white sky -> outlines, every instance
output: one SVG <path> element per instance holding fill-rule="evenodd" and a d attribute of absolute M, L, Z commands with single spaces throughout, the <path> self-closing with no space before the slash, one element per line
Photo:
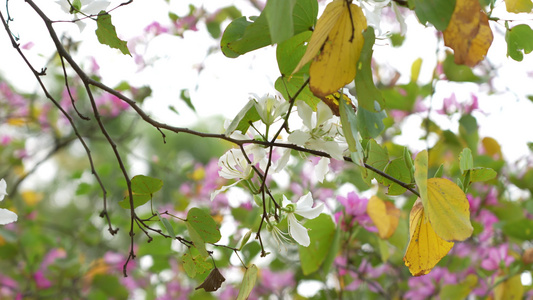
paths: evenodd
<path fill-rule="evenodd" d="M 153 97 L 146 102 L 145 108 L 160 120 L 174 125 L 185 126 L 203 118 L 221 114 L 227 118 L 232 118 L 248 100 L 251 93 L 259 95 L 276 92 L 273 85 L 279 74 L 275 57 L 275 47 L 267 47 L 233 59 L 226 58 L 219 52 L 207 56 L 208 49 L 217 45 L 201 24 L 198 32 L 186 32 L 184 39 L 171 36 L 161 36 L 152 41 L 146 52 L 146 58 L 160 58 L 156 63 L 139 73 L 132 58 L 98 43 L 94 34 L 95 25 L 90 23 L 81 34 L 75 24 L 56 24 L 57 31 L 68 30 L 75 40 L 82 40 L 85 45 L 80 48 L 80 57 L 95 56 L 100 65 L 104 83 L 113 86 L 124 79 L 138 86 L 149 84 L 153 90 Z M 479 95 L 481 109 L 490 115 L 474 114 L 481 125 L 480 135 L 494 137 L 502 144 L 504 155 L 512 161 L 529 154 L 526 142 L 533 142 L 533 117 L 533 103 L 526 100 L 518 100 L 514 95 L 532 94 L 533 77 L 525 77 L 533 64 L 533 55 L 525 55 L 524 61 L 519 63 L 506 58 L 506 45 L 503 35 L 503 26 L 491 23 L 495 38 L 488 55 L 489 60 L 495 65 L 500 76 L 493 84 L 501 90 L 507 88 L 510 92 L 501 95 L 483 96 L 483 90 L 473 84 L 459 88 L 455 85 L 438 89 L 433 101 L 434 108 L 440 108 L 443 98 L 455 92 L 459 101 L 469 101 L 471 92 Z M 427 81 L 436 63 L 435 52 L 437 41 L 432 28 L 423 28 L 412 15 L 408 20 L 408 37 L 403 48 L 393 48 L 383 42 L 374 47 L 376 59 L 403 73 L 402 82 L 408 81 L 411 63 L 420 56 L 424 59 L 420 79 Z M 24 1 L 10 1 L 10 12 L 15 21 L 11 23 L 12 28 L 21 38 L 21 46 L 32 40 L 36 45 L 26 53 L 36 68 L 44 67 L 54 49 L 42 22 Z M 168 23 L 168 3 L 162 1 L 135 1 L 130 5 L 120 8 L 112 13 L 113 21 L 121 38 L 128 41 L 141 34 L 144 28 L 156 19 L 164 24 Z M 21 90 L 31 92 L 38 89 L 33 76 L 9 43 L 5 31 L 0 30 L 0 73 Z M 203 5 L 207 11 L 212 12 L 223 6 L 233 4 L 242 9 L 244 16 L 258 14 L 245 0 L 235 1 L 181 1 L 171 1 L 171 10 L 178 15 L 185 15 L 188 11 L 188 4 Z M 420 118 L 414 117 L 412 129 L 400 139 L 405 144 L 420 149 L 426 145 L 417 141 Z M 54 19 L 71 19 L 68 15 L 63 14 L 58 5 L 49 0 L 47 4 L 36 2 Z M 193 114 L 179 98 L 179 90 L 189 88 L 198 114 Z M 444 118 L 435 117 L 443 127 L 457 131 L 455 125 Z M 169 105 L 173 105 L 181 112 L 179 116 L 167 109 Z M 202 64 L 205 68 L 199 75 L 195 68 Z M 122 2 L 112 0 L 113 4 Z M 5 5 L 2 10 L 5 16 Z"/>

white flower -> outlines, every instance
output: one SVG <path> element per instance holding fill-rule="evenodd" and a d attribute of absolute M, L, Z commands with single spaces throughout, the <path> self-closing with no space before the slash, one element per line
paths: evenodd
<path fill-rule="evenodd" d="M 318 217 L 323 210 L 324 206 L 322 202 L 317 206 L 313 208 L 313 200 L 310 192 L 303 196 L 298 200 L 296 204 L 292 203 L 284 196 L 282 204 L 287 212 L 287 218 L 289 230 L 289 233 L 294 240 L 301 245 L 307 247 L 310 245 L 310 239 L 308 234 L 308 230 L 297 220 L 295 215 L 297 214 L 308 219 L 312 219 Z"/>
<path fill-rule="evenodd" d="M 80 0 L 81 4 L 80 11 L 87 15 L 94 15 L 98 14 L 101 10 L 106 10 L 110 3 L 109 1 L 105 0 Z M 71 10 L 71 5 L 68 0 L 56 0 L 56 3 L 60 5 L 63 11 L 67 13 L 74 13 L 76 20 L 78 17 L 75 10 Z M 80 32 L 86 27 L 86 23 L 82 21 L 77 21 L 76 24 L 79 28 Z M 74 0 L 70 0 L 70 3 L 74 3 Z"/>
<path fill-rule="evenodd" d="M 339 137 L 339 124 L 334 121 L 334 118 L 330 108 L 324 103 L 322 101 L 318 103 L 316 113 L 305 103 L 302 101 L 298 101 L 296 105 L 298 109 L 298 114 L 303 121 L 304 127 L 302 130 L 296 130 L 289 135 L 288 141 L 297 145 L 300 145 L 314 150 L 325 151 L 334 158 L 339 160 L 343 160 L 343 148 L 339 142 L 334 140 L 335 138 Z"/>
<path fill-rule="evenodd" d="M 278 225 L 274 217 L 269 217 L 269 221 L 265 224 L 267 224 L 267 230 L 271 233 L 272 237 L 278 246 L 278 250 L 281 252 L 282 248 L 281 247 L 286 251 L 287 249 L 284 244 L 291 244 L 292 242 L 289 237 L 287 233 L 284 232 L 276 226 Z"/>
<path fill-rule="evenodd" d="M 253 174 L 253 170 L 252 166 L 263 159 L 265 156 L 265 152 L 264 148 L 259 147 L 253 143 L 244 147 L 245 151 L 251 157 L 250 161 L 253 163 L 250 164 L 240 149 L 231 149 L 221 156 L 218 162 L 220 169 L 218 173 L 222 177 L 228 179 L 236 179 L 237 181 L 230 185 L 222 187 L 211 194 L 211 201 L 220 193 L 236 185 L 243 180 L 248 180 L 252 178 Z"/>
<path fill-rule="evenodd" d="M 6 209 L 0 208 L 0 225 L 4 225 L 17 221 L 18 217 L 15 213 Z M 7 186 L 7 185 L 4 179 L 0 179 L 0 201 L 2 201 L 7 194 L 6 190 Z"/>
<path fill-rule="evenodd" d="M 254 95 L 257 101 L 254 105 L 260 117 L 264 124 L 271 125 L 275 122 L 277 118 L 288 112 L 289 102 L 280 99 L 280 98 L 274 96 L 266 95 L 260 98 L 256 95 Z"/>
<path fill-rule="evenodd" d="M 381 15 L 382 9 L 389 4 L 392 0 L 366 0 L 362 2 L 362 6 L 364 13 L 366 17 L 368 26 L 372 26 L 376 31 L 376 36 L 381 36 L 382 32 L 380 27 Z"/>

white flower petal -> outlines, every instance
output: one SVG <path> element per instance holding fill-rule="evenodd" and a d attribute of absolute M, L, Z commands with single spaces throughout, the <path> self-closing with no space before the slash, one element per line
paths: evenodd
<path fill-rule="evenodd" d="M 107 8 L 110 4 L 110 2 L 106 1 L 96 0 L 89 3 L 89 4 L 81 9 L 82 11 L 83 12 L 87 14 L 97 14 L 101 11 L 104 10 L 108 9 Z"/>
<path fill-rule="evenodd" d="M 322 157 L 319 162 L 315 167 L 315 174 L 319 182 L 322 183 L 325 177 L 325 176 L 329 171 L 329 167 L 330 159 L 326 157 Z"/>
<path fill-rule="evenodd" d="M 286 195 L 283 195 L 282 204 L 283 207 L 288 207 L 286 206 L 293 203 L 284 196 Z"/>
<path fill-rule="evenodd" d="M 309 237 L 307 228 L 300 224 L 293 213 L 289 213 L 287 217 L 288 218 L 289 232 L 291 236 L 296 242 L 305 247 L 308 247 L 310 244 L 310 239 Z"/>
<path fill-rule="evenodd" d="M 311 208 L 313 204 L 313 200 L 311 192 L 309 192 L 305 195 L 301 196 L 299 200 L 297 201 L 296 208 L 297 206 L 296 210 L 300 209 L 304 209 Z"/>
<path fill-rule="evenodd" d="M 0 201 L 2 201 L 6 195 L 8 195 L 6 191 L 7 187 L 7 185 L 4 179 L 1 179 L 0 182 Z"/>
<path fill-rule="evenodd" d="M 308 219 L 313 219 L 319 216 L 321 212 L 322 212 L 324 208 L 324 204 L 322 203 L 320 203 L 320 204 L 313 208 L 309 208 L 300 210 L 300 209 L 295 210 L 295 213 L 299 215 Z"/>
<path fill-rule="evenodd" d="M 17 221 L 18 217 L 15 213 L 6 209 L 0 209 L 0 225 L 4 225 Z"/>
<path fill-rule="evenodd" d="M 277 173 L 281 171 L 287 164 L 290 158 L 291 150 L 292 149 L 286 148 L 282 150 L 282 154 L 281 156 L 276 163 L 276 168 L 275 166 L 274 172 Z"/>
<path fill-rule="evenodd" d="M 315 127 L 313 124 L 312 120 L 313 114 L 313 110 L 303 101 L 298 101 L 296 104 L 298 110 L 298 114 L 302 120 L 303 124 L 309 129 L 311 129 Z"/>
<path fill-rule="evenodd" d="M 330 108 L 322 101 L 317 104 L 317 126 L 325 123 L 333 117 L 333 114 Z"/>
<path fill-rule="evenodd" d="M 231 187 L 232 187 L 238 184 L 241 181 L 236 181 L 236 182 L 232 184 L 227 186 L 223 186 L 219 189 L 212 192 L 210 200 L 213 201 L 216 196 L 220 193 L 224 192 L 225 191 Z"/>
<path fill-rule="evenodd" d="M 298 145 L 305 146 L 306 142 L 311 138 L 311 135 L 307 132 L 306 132 L 299 130 L 295 130 L 289 135 L 288 140 L 291 143 Z"/>

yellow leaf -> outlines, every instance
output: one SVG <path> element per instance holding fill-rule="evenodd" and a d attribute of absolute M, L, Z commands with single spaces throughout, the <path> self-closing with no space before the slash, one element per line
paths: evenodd
<path fill-rule="evenodd" d="M 455 60 L 455 64 L 463 64 L 472 67 L 481 61 L 487 53 L 493 39 L 493 35 L 488 22 L 488 17 L 482 10 L 479 1 L 473 0 L 457 0 L 455 8 L 448 26 L 443 34 L 445 45 L 454 50 Z"/>
<path fill-rule="evenodd" d="M 482 141 L 483 148 L 485 149 L 486 154 L 492 157 L 498 156 L 496 157 L 499 159 L 503 158 L 500 145 L 499 144 L 495 139 L 489 137 L 485 137 Z"/>
<path fill-rule="evenodd" d="M 345 0 L 335 0 L 328 4 L 324 12 L 317 22 L 316 26 L 304 55 L 293 73 L 296 72 L 311 60 L 313 59 L 310 68 L 310 89 L 317 97 L 322 98 L 335 92 L 350 82 L 355 79 L 356 67 L 364 43 L 364 39 L 362 33 L 367 27 L 366 19 L 360 7 Z"/>
<path fill-rule="evenodd" d="M 378 233 L 381 239 L 388 239 L 395 231 L 398 225 L 400 214 L 400 210 L 394 206 L 394 204 L 390 202 L 386 202 L 382 200 L 376 196 L 372 196 L 369 201 L 367 205 L 367 212 L 370 217 L 377 228 L 378 229 Z"/>
<path fill-rule="evenodd" d="M 413 276 L 418 276 L 428 274 L 437 263 L 450 251 L 454 244 L 453 242 L 448 242 L 438 236 L 433 229 L 430 222 L 425 222 L 425 217 L 424 208 L 420 199 L 417 199 L 410 213 L 409 224 L 410 239 L 404 258 L 405 265 L 408 267 Z"/>
<path fill-rule="evenodd" d="M 450 241 L 464 241 L 472 235 L 473 229 L 470 219 L 469 203 L 464 193 L 459 186 L 447 179 L 441 178 L 432 178 L 427 180 L 428 202 L 428 206 L 425 207 L 430 221 L 436 233 L 445 240 Z"/>
<path fill-rule="evenodd" d="M 18 127 L 22 126 L 26 124 L 26 120 L 23 118 L 8 118 L 7 123 L 8 124 L 14 126 L 18 126 Z"/>
<path fill-rule="evenodd" d="M 427 151 L 425 150 L 419 153 L 415 159 L 415 181 L 418 187 L 419 192 L 422 204 L 426 212 L 425 217 L 425 223 L 429 221 L 437 234 L 443 239 L 449 241 L 463 241 L 472 235 L 473 229 L 470 220 L 469 204 L 465 194 L 456 184 L 447 179 L 437 178 L 427 179 L 428 158 Z"/>
<path fill-rule="evenodd" d="M 22 198 L 26 205 L 30 206 L 34 206 L 35 205 L 42 200 L 43 196 L 41 193 L 37 193 L 33 191 L 23 191 L 21 194 Z"/>
<path fill-rule="evenodd" d="M 520 275 L 516 275 L 504 281 L 497 285 L 494 289 L 494 300 L 509 300 L 522 299 L 524 292 L 524 288 L 521 282 Z"/>
<path fill-rule="evenodd" d="M 531 12 L 533 8 L 533 4 L 531 0 L 505 0 L 506 8 L 507 11 L 513 13 L 520 13 L 522 12 L 527 13 Z"/>

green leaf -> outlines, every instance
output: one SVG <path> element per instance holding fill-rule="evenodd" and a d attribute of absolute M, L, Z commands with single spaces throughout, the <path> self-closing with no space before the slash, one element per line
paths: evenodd
<path fill-rule="evenodd" d="M 186 224 L 189 235 L 196 249 L 197 249 L 201 256 L 206 257 L 210 256 L 206 249 L 205 244 L 205 242 L 192 225 L 188 222 Z"/>
<path fill-rule="evenodd" d="M 528 241 L 533 239 L 533 220 L 523 218 L 519 218 L 521 219 L 508 221 L 504 224 L 502 229 L 503 233 L 511 237 L 519 239 L 523 241 Z"/>
<path fill-rule="evenodd" d="M 196 275 L 196 265 L 192 257 L 193 256 L 188 253 L 185 253 L 182 257 L 182 263 L 185 271 L 190 278 L 194 278 Z"/>
<path fill-rule="evenodd" d="M 362 107 L 358 107 L 357 114 L 357 127 L 363 139 L 375 138 L 381 134 L 385 128 L 383 121 L 387 116 L 385 110 L 377 112 L 367 110 Z"/>
<path fill-rule="evenodd" d="M 127 299 L 129 294 L 127 289 L 120 283 L 118 277 L 116 276 L 104 274 L 96 274 L 93 278 L 91 287 L 94 289 L 97 289 L 103 292 L 107 297 L 117 299 Z"/>
<path fill-rule="evenodd" d="M 309 230 L 309 235 L 311 242 L 308 247 L 299 246 L 299 253 L 302 269 L 305 276 L 316 271 L 324 261 L 331 247 L 335 233 L 335 224 L 329 215 L 325 214 L 321 214 L 317 218 L 311 219 L 306 221 L 305 225 Z"/>
<path fill-rule="evenodd" d="M 473 169 L 473 158 L 471 150 L 468 148 L 464 148 L 460 155 L 459 154 L 460 166 L 461 171 L 463 174 L 468 170 Z"/>
<path fill-rule="evenodd" d="M 275 85 L 276 90 L 280 92 L 283 96 L 287 100 L 291 98 L 301 87 L 305 82 L 304 76 L 302 71 L 295 74 L 288 80 L 282 76 L 276 80 Z M 309 88 L 307 84 L 295 100 L 301 100 L 308 104 L 315 112 L 318 103 L 322 100 L 313 95 Z"/>
<path fill-rule="evenodd" d="M 147 176 L 141 175 L 137 175 L 132 178 L 131 183 L 132 192 L 138 195 L 151 195 L 161 189 L 163 185 L 163 181 L 159 179 Z"/>
<path fill-rule="evenodd" d="M 164 183 L 159 179 L 154 178 L 142 175 L 138 175 L 133 177 L 131 181 L 131 185 L 133 196 L 134 209 L 146 203 L 152 199 L 153 194 L 161 189 Z M 119 201 L 119 205 L 124 208 L 129 209 L 130 207 L 129 195 L 126 195 L 123 200 Z"/>
<path fill-rule="evenodd" d="M 474 168 L 472 171 L 471 178 L 471 182 L 479 182 L 491 180 L 497 176 L 497 172 L 495 171 L 491 168 Z"/>
<path fill-rule="evenodd" d="M 318 11 L 318 1 L 314 0 L 297 0 L 295 5 L 293 9 L 293 14 L 294 34 L 298 34 L 307 31 L 312 30 L 317 21 Z"/>
<path fill-rule="evenodd" d="M 467 145 L 472 151 L 473 153 L 477 153 L 477 149 L 479 140 L 478 127 L 476 118 L 469 114 L 462 116 L 459 121 L 460 126 L 459 127 L 459 132 L 461 137 L 466 141 Z"/>
<path fill-rule="evenodd" d="M 82 5 L 81 0 L 74 0 L 72 1 L 71 2 L 71 6 L 70 13 L 72 14 L 80 12 L 81 8 Z"/>
<path fill-rule="evenodd" d="M 230 58 L 235 58 L 250 51 L 255 50 L 270 44 L 270 35 L 266 18 L 263 14 L 263 17 L 259 16 L 254 22 L 249 22 L 245 16 L 235 19 L 228 25 L 223 34 L 221 40 L 221 49 L 224 55 Z"/>
<path fill-rule="evenodd" d="M 157 210 L 156 213 L 160 220 L 163 224 L 169 235 L 174 238 L 176 235 L 172 226 L 169 221 L 165 218 L 161 217 L 161 216 Z"/>
<path fill-rule="evenodd" d="M 354 110 L 352 106 L 347 104 L 345 100 L 342 97 L 339 101 L 339 111 L 343 133 L 348 144 L 349 150 L 350 150 L 353 162 L 361 166 L 364 166 L 364 154 L 363 149 L 360 142 L 359 134 L 357 128 L 357 118 L 355 114 Z"/>
<path fill-rule="evenodd" d="M 410 183 L 411 179 L 411 173 L 406 164 L 403 158 L 398 158 L 391 161 L 385 168 L 384 172 L 394 178 L 406 183 Z M 387 194 L 390 195 L 399 195 L 403 194 L 406 190 L 405 188 L 383 177 L 383 184 L 389 187 Z"/>
<path fill-rule="evenodd" d="M 454 54 L 448 53 L 443 63 L 442 68 L 443 66 L 443 71 L 449 81 L 466 82 L 481 82 L 481 78 L 475 75 L 470 67 L 463 65 L 459 65 L 455 64 L 454 59 Z"/>
<path fill-rule="evenodd" d="M 133 207 L 136 208 L 140 206 L 145 204 L 152 199 L 151 195 L 143 195 L 145 194 L 138 195 L 134 194 L 133 197 Z M 119 205 L 124 208 L 126 209 L 130 209 L 130 205 L 129 196 L 125 196 L 123 200 L 119 201 Z"/>
<path fill-rule="evenodd" d="M 424 207 L 429 207 L 427 202 L 428 196 L 427 188 L 428 174 L 428 154 L 427 150 L 422 150 L 424 151 L 419 152 L 416 157 L 414 163 L 415 167 L 414 178 L 417 185 L 419 194 Z M 427 213 L 426 216 L 427 219 Z"/>
<path fill-rule="evenodd" d="M 198 233 L 202 240 L 208 243 L 215 243 L 220 240 L 221 236 L 218 226 L 211 216 L 207 213 L 201 209 L 197 208 L 191 208 L 187 215 L 187 223 Z"/>
<path fill-rule="evenodd" d="M 190 109 L 196 112 L 194 105 L 193 105 L 190 97 L 189 90 L 187 89 L 182 89 L 180 92 L 180 99 L 184 101 Z"/>
<path fill-rule="evenodd" d="M 454 0 L 414 0 L 415 12 L 421 24 L 426 25 L 427 21 L 428 22 L 434 25 L 437 30 L 443 31 L 447 28 L 454 10 L 456 1 Z"/>
<path fill-rule="evenodd" d="M 517 61 L 523 61 L 523 54 L 529 54 L 533 49 L 533 31 L 530 26 L 525 24 L 521 24 L 508 29 L 506 33 L 505 39 L 507 43 L 507 56 Z"/>
<path fill-rule="evenodd" d="M 248 298 L 254 287 L 256 282 L 257 278 L 258 269 L 256 265 L 252 264 L 251 266 L 246 269 L 237 298 L 239 300 L 243 300 L 248 299 Z"/>
<path fill-rule="evenodd" d="M 246 17 L 237 18 L 229 24 L 224 33 L 221 40 L 221 47 L 222 51 L 227 57 L 234 58 L 246 53 L 263 47 L 272 44 L 269 22 L 267 18 L 267 11 L 265 8 L 260 16 L 256 18 L 254 22 L 247 21 Z M 293 7 L 292 13 L 293 25 L 293 32 L 289 37 L 295 34 L 310 30 L 316 21 L 316 17 L 318 13 L 318 6 L 317 1 L 311 0 L 296 0 L 296 4 Z M 285 33 L 277 32 L 280 36 L 276 38 L 282 41 L 284 37 L 289 36 Z M 286 5 L 280 1 L 281 5 Z M 287 32 L 287 27 L 283 29 Z M 281 29 L 273 29 L 276 31 Z"/>
<path fill-rule="evenodd" d="M 241 110 L 237 115 L 232 121 L 226 130 L 225 135 L 229 136 L 236 130 L 240 131 L 245 134 L 252 123 L 261 119 L 255 107 L 256 100 L 251 99 Z"/>
<path fill-rule="evenodd" d="M 200 255 L 193 257 L 191 254 L 187 253 L 182 256 L 182 263 L 185 270 L 187 274 L 190 278 L 194 278 L 197 274 L 203 274 L 208 270 L 212 269 L 212 264 L 203 257 Z"/>
<path fill-rule="evenodd" d="M 468 274 L 461 282 L 457 284 L 443 285 L 440 290 L 439 297 L 442 300 L 466 299 L 471 292 L 476 286 L 478 282 L 477 276 L 473 274 Z"/>
<path fill-rule="evenodd" d="M 313 31 L 306 31 L 292 37 L 289 39 L 279 44 L 276 49 L 276 56 L 278 64 L 279 69 L 282 75 L 289 77 L 292 73 L 305 53 L 306 49 L 306 43 L 309 41 Z"/>
<path fill-rule="evenodd" d="M 266 4 L 264 10 L 268 22 L 269 30 L 271 38 L 271 43 L 274 44 L 279 43 L 292 37 L 294 32 L 294 28 L 292 15 L 294 6 L 297 0 L 269 0 Z"/>
<path fill-rule="evenodd" d="M 330 248 L 326 257 L 322 265 L 322 273 L 325 274 L 329 274 L 330 269 L 333 265 L 335 258 L 338 256 L 339 252 L 341 236 L 341 227 L 340 225 L 336 227 L 335 233 Z M 342 215 L 337 223 L 341 224 L 342 219 Z"/>
<path fill-rule="evenodd" d="M 357 66 L 357 70 L 355 80 L 355 85 L 356 95 L 358 102 L 358 109 L 363 108 L 372 112 L 378 112 L 385 108 L 385 101 L 380 91 L 376 88 L 374 83 L 371 64 L 372 60 L 373 47 L 375 40 L 375 35 L 373 27 L 368 27 L 363 33 L 364 43 Z"/>
<path fill-rule="evenodd" d="M 110 46 L 112 48 L 118 49 L 124 54 L 131 55 L 127 47 L 127 42 L 123 41 L 118 38 L 114 25 L 112 24 L 111 17 L 106 11 L 102 10 L 99 14 L 97 18 L 97 28 L 95 32 L 100 43 Z"/>
<path fill-rule="evenodd" d="M 367 158 L 366 163 L 371 166 L 383 172 L 389 162 L 388 152 L 386 148 L 382 148 L 375 140 L 370 140 L 367 146 Z M 375 177 L 378 182 L 383 183 L 383 177 L 372 171 L 369 171 L 370 179 Z"/>

